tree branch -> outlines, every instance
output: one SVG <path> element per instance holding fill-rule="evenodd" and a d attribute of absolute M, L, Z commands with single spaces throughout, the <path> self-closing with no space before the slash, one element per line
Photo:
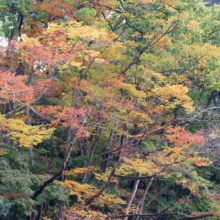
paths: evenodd
<path fill-rule="evenodd" d="M 99 197 L 106 188 L 110 181 L 118 166 L 123 160 L 123 158 L 122 156 L 112 170 L 108 178 L 108 179 L 103 186 L 99 192 L 98 192 L 94 195 L 88 199 L 86 200 L 84 205 L 89 205 L 95 198 Z"/>

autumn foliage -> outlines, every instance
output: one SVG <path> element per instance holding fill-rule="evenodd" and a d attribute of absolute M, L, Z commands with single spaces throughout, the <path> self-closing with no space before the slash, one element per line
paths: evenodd
<path fill-rule="evenodd" d="M 217 219 L 220 212 L 218 177 L 219 173 L 218 153 L 213 147 L 219 136 L 218 110 L 220 81 L 219 76 L 220 64 L 219 23 L 220 7 L 207 8 L 200 1 L 160 0 L 102 0 L 92 1 L 60 0 L 22 1 L 14 2 L 3 0 L 2 7 L 4 14 L 2 34 L 8 41 L 7 47 L 0 48 L 0 126 L 0 193 L 3 206 L 10 203 L 10 209 L 0 212 L 4 219 L 109 219 L 198 219 L 202 218 Z"/>

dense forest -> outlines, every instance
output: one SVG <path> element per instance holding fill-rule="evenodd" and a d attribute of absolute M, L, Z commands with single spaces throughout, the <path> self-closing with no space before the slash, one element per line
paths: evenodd
<path fill-rule="evenodd" d="M 0 46 L 0 220 L 108 220 L 113 219 L 136 220 L 147 219 L 156 220 L 220 219 L 220 81 L 220 7 L 216 1 L 181 0 L 0 0 L 0 36 L 7 40 L 7 46 Z"/>

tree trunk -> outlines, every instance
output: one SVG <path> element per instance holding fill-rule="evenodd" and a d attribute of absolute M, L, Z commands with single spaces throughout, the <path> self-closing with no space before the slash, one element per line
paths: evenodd
<path fill-rule="evenodd" d="M 99 136 L 101 132 L 101 128 L 102 116 L 102 112 L 104 108 L 103 105 L 101 105 L 99 114 L 98 119 L 98 123 L 97 132 L 94 142 L 90 155 L 89 160 L 87 165 L 88 169 L 86 173 L 85 173 L 83 177 L 82 184 L 86 183 L 88 180 L 88 175 L 89 167 L 90 165 L 96 150 L 99 139 Z"/>
<path fill-rule="evenodd" d="M 105 172 L 109 165 L 109 155 L 107 152 L 102 158 L 102 160 L 101 165 L 104 172 Z M 110 134 L 108 146 L 107 145 L 106 149 L 105 153 L 106 152 L 110 149 L 112 142 L 112 141 L 115 131 L 113 130 L 112 129 Z M 115 123 L 115 127 L 117 125 L 118 121 L 116 121 Z"/>
<path fill-rule="evenodd" d="M 67 142 L 65 154 L 65 159 L 67 157 L 71 143 L 72 132 L 72 128 L 70 127 L 69 127 L 67 139 Z M 66 175 L 62 175 L 62 181 L 65 181 L 66 179 Z M 68 162 L 69 162 L 68 160 L 67 165 L 64 171 L 66 171 L 68 167 Z"/>
<path fill-rule="evenodd" d="M 64 220 L 65 218 L 65 206 L 63 202 L 60 206 L 59 220 Z"/>
<path fill-rule="evenodd" d="M 43 202 L 41 202 L 40 209 L 38 215 L 37 220 L 41 220 L 42 213 L 43 209 Z"/>
<path fill-rule="evenodd" d="M 125 215 L 129 214 L 130 209 L 134 198 L 136 194 L 140 180 L 141 179 L 139 179 L 135 180 L 135 182 L 133 188 L 132 194 L 128 201 L 125 213 Z M 142 173 L 138 173 L 138 177 L 141 177 Z M 126 220 L 129 218 L 127 217 L 126 216 L 124 220 Z"/>
<path fill-rule="evenodd" d="M 153 181 L 154 177 L 153 176 L 148 184 L 146 189 L 143 195 L 142 196 L 142 197 L 137 206 L 135 212 L 136 215 L 137 213 L 140 214 L 142 213 L 145 199 L 151 185 Z M 133 220 L 138 220 L 139 218 L 139 216 L 135 216 L 134 218 L 133 216 Z"/>
<path fill-rule="evenodd" d="M 32 166 L 34 166 L 33 150 L 33 148 L 32 143 L 29 148 L 29 155 L 30 161 Z M 25 112 L 27 117 L 26 124 L 30 126 L 31 125 L 30 116 L 30 110 L 27 106 L 27 108 Z"/>

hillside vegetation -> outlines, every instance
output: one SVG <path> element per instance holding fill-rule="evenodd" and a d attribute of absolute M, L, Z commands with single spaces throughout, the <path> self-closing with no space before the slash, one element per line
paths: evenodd
<path fill-rule="evenodd" d="M 129 220 L 154 219 L 161 220 L 220 219 L 220 141 L 220 125 L 219 121 L 220 105 L 220 6 L 206 7 L 203 2 L 195 0 L 17 0 L 1 0 L 0 5 L 0 20 L 2 24 L 0 36 L 8 40 L 8 47 L 0 46 L 0 216 L 2 220 L 87 220 L 120 219 Z"/>

